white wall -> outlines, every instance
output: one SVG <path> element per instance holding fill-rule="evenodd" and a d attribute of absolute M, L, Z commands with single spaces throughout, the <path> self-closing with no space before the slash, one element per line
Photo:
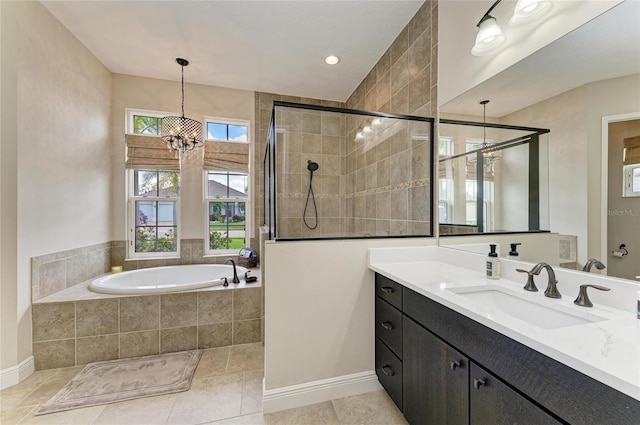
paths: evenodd
<path fill-rule="evenodd" d="M 280 242 L 270 242 L 265 245 L 264 261 L 265 289 L 265 390 L 271 390 L 374 370 L 374 274 L 367 267 L 367 249 L 374 247 L 435 245 L 435 238 L 391 238 L 386 239 Z"/>
<path fill-rule="evenodd" d="M 129 108 L 180 113 L 181 92 L 179 81 L 169 81 L 118 74 L 113 74 L 113 99 L 111 113 L 113 180 L 112 201 L 111 205 L 112 229 L 111 240 L 125 240 L 127 236 L 125 225 L 125 134 L 125 108 Z M 202 121 L 204 116 L 250 120 L 254 124 L 254 92 L 249 91 L 185 83 L 185 116 Z M 183 163 L 181 174 L 181 238 L 205 238 L 204 225 L 202 159 Z M 169 62 L 167 66 L 175 66 L 176 77 L 179 77 L 180 67 Z M 185 70 L 185 78 L 188 82 L 188 66 Z"/>
<path fill-rule="evenodd" d="M 512 27 L 507 24 L 515 7 L 516 0 L 503 0 L 492 12 L 507 39 L 505 46 L 494 53 L 479 58 L 470 54 L 477 34 L 477 23 L 494 2 L 493 0 L 441 0 L 439 4 L 438 53 L 439 80 L 438 105 L 442 105 L 509 67 L 609 9 L 623 0 L 554 1 L 554 7 L 549 15 L 540 22 L 519 27 Z"/>
<path fill-rule="evenodd" d="M 14 366 L 31 355 L 31 280 L 30 257 L 110 241 L 109 199 L 111 175 L 109 157 L 109 118 L 111 83 L 111 73 L 65 28 L 38 2 L 17 2 L 8 6 L 3 1 L 2 20 L 16 26 L 13 40 L 5 39 L 5 25 L 2 39 L 3 89 L 2 120 L 10 121 L 7 131 L 12 139 L 3 137 L 3 164 L 3 188 L 11 188 L 2 202 L 3 239 L 2 254 L 2 295 L 9 294 L 11 307 L 2 317 L 2 368 Z M 5 241 L 5 218 L 14 225 L 17 238 L 9 231 Z M 14 79 L 14 88 L 5 92 L 5 77 Z M 5 66 L 13 65 L 17 76 L 4 75 Z M 14 267 L 16 272 L 14 279 L 9 271 Z M 8 320 L 5 328 L 5 314 L 12 315 Z M 15 197 L 10 193 L 14 188 L 18 190 Z M 17 219 L 10 218 L 16 211 Z M 5 174 L 5 165 L 11 171 Z M 17 154 L 11 158 L 14 148 Z"/>

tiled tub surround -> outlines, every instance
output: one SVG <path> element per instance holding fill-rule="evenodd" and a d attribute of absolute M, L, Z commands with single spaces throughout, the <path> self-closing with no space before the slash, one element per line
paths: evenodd
<path fill-rule="evenodd" d="M 114 241 L 33 257 L 31 261 L 32 269 L 32 303 L 109 272 L 112 266 L 122 266 L 124 271 L 155 267 L 189 264 L 221 264 L 228 258 L 233 256 L 204 257 L 204 239 L 180 239 L 180 257 L 169 259 L 139 260 L 126 260 L 126 241 Z"/>
<path fill-rule="evenodd" d="M 33 352 L 36 370 L 82 365 L 91 362 L 141 356 L 199 348 L 211 348 L 262 342 L 262 287 L 260 283 L 242 284 L 238 287 L 217 287 L 204 290 L 168 294 L 121 297 L 90 292 L 87 288 L 88 281 L 67 291 L 32 304 L 33 336 Z M 76 300 L 64 301 L 65 296 Z"/>
<path fill-rule="evenodd" d="M 36 301 L 69 288 L 91 278 L 105 273 L 110 270 L 112 263 L 112 242 L 103 243 L 34 257 L 31 260 L 31 269 L 32 301 Z"/>

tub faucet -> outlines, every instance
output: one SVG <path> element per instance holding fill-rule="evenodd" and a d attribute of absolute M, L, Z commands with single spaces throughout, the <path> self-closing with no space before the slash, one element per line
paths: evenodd
<path fill-rule="evenodd" d="M 590 258 L 585 264 L 582 270 L 583 271 L 589 272 L 592 266 L 595 266 L 597 270 L 602 270 L 607 267 L 604 264 L 598 260 L 594 258 Z"/>
<path fill-rule="evenodd" d="M 548 285 L 544 293 L 546 297 L 558 299 L 562 297 L 557 288 L 557 282 L 554 271 L 551 266 L 546 263 L 542 262 L 537 264 L 532 268 L 531 273 L 538 275 L 543 269 L 547 269 L 548 279 Z"/>
<path fill-rule="evenodd" d="M 229 258 L 223 263 L 226 265 L 230 263 L 232 264 L 233 268 L 233 276 L 232 283 L 240 283 L 240 281 L 237 274 L 236 265 L 233 259 Z"/>

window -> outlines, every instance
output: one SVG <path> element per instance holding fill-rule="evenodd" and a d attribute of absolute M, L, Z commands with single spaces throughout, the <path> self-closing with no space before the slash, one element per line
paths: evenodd
<path fill-rule="evenodd" d="M 207 138 L 209 140 L 227 141 L 238 142 L 249 142 L 249 127 L 243 122 L 234 123 L 228 122 L 219 122 L 223 120 L 211 119 L 206 119 Z"/>
<path fill-rule="evenodd" d="M 178 222 L 180 173 L 176 170 L 145 170 L 135 169 L 129 171 L 130 192 L 129 207 L 129 221 L 134 224 L 130 228 L 129 253 L 129 258 L 175 256 L 178 252 Z"/>
<path fill-rule="evenodd" d="M 161 129 L 162 119 L 158 117 L 153 117 L 133 114 L 133 134 L 157 135 L 161 135 Z"/>
<path fill-rule="evenodd" d="M 231 250 L 235 253 L 249 244 L 247 227 L 249 206 L 249 197 L 248 193 L 249 177 L 247 173 L 220 171 L 206 171 L 205 176 L 205 189 L 207 221 L 207 228 L 209 239 L 206 250 L 208 254 L 221 254 Z"/>
<path fill-rule="evenodd" d="M 450 137 L 440 137 L 439 142 L 439 155 L 442 156 L 451 156 L 453 153 L 453 139 Z"/>
<path fill-rule="evenodd" d="M 629 165 L 623 165 L 623 182 L 624 186 L 623 191 L 623 197 L 636 197 L 640 196 L 640 164 L 633 164 Z"/>

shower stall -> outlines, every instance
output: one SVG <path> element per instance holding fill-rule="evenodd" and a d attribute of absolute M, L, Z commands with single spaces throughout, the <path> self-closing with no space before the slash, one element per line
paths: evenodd
<path fill-rule="evenodd" d="M 433 196 L 434 118 L 409 116 L 313 105 L 274 101 L 263 163 L 263 206 L 264 220 L 269 232 L 269 239 L 286 240 L 433 236 Z"/>

